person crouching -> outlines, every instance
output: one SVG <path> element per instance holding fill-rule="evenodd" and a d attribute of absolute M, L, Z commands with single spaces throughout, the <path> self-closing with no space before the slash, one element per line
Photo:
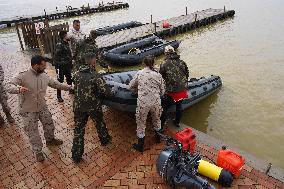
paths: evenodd
<path fill-rule="evenodd" d="M 160 138 L 158 134 L 161 129 L 161 121 L 160 119 L 162 111 L 161 102 L 161 95 L 163 95 L 165 91 L 165 86 L 164 81 L 161 75 L 154 68 L 154 56 L 147 56 L 143 61 L 146 66 L 145 68 L 137 72 L 133 79 L 129 82 L 129 89 L 133 91 L 138 93 L 136 113 L 137 133 L 138 143 L 133 144 L 133 148 L 138 151 L 143 152 L 144 150 L 144 145 L 146 124 L 147 116 L 150 111 L 152 120 L 154 127 L 156 139 L 156 143 L 160 142 Z"/>

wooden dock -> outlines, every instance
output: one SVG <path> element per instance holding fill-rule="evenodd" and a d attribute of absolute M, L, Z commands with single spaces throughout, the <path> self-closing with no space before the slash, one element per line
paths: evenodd
<path fill-rule="evenodd" d="M 49 20 L 53 20 L 72 17 L 100 12 L 105 12 L 129 7 L 128 3 L 117 2 L 117 3 L 113 2 L 112 3 L 102 4 L 96 5 L 98 6 L 90 7 L 89 4 L 85 7 L 83 6 L 79 8 L 73 8 L 69 6 L 66 7 L 66 10 L 57 10 L 53 12 L 47 14 L 45 10 L 43 15 L 26 16 L 10 18 L 11 19 L 6 19 L 0 20 L 0 24 L 1 28 L 14 26 L 14 25 L 18 23 L 22 23 L 28 21 L 43 21 L 47 19 Z"/>
<path fill-rule="evenodd" d="M 99 48 L 110 49 L 116 46 L 124 44 L 154 34 L 161 37 L 168 37 L 187 32 L 196 28 L 214 23 L 218 21 L 218 20 L 222 20 L 234 16 L 235 12 L 234 10 L 227 10 L 223 9 L 208 9 L 181 16 L 159 21 L 155 23 L 144 24 L 144 25 L 137 27 L 120 31 L 115 33 L 103 36 L 99 36 L 96 41 Z M 163 28 L 163 22 L 166 21 L 172 26 L 169 28 Z"/>

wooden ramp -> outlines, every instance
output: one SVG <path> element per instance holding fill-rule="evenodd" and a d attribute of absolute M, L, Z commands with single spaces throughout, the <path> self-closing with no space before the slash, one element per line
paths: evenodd
<path fill-rule="evenodd" d="M 175 36 L 175 35 L 183 33 L 215 22 L 234 16 L 235 12 L 234 10 L 216 9 L 208 9 L 206 10 L 199 11 L 186 15 L 184 15 L 164 20 L 159 21 L 155 23 L 151 23 L 147 24 L 137 27 L 120 31 L 115 33 L 103 36 L 99 36 L 96 41 L 99 48 L 109 49 L 114 47 L 120 45 L 154 34 L 161 37 Z M 163 28 L 163 22 L 166 21 L 171 25 L 170 28 Z"/>

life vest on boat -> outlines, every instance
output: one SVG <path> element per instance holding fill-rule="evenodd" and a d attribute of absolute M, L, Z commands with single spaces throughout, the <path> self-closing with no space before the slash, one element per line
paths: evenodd
<path fill-rule="evenodd" d="M 142 52 L 138 49 L 136 48 L 131 48 L 128 52 L 128 54 L 138 54 Z"/>

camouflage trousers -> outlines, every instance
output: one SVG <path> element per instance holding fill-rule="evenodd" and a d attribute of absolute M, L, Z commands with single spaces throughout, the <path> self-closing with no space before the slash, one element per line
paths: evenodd
<path fill-rule="evenodd" d="M 146 123 L 147 117 L 149 112 L 150 112 L 152 120 L 152 122 L 155 131 L 159 131 L 161 128 L 161 122 L 160 118 L 162 113 L 161 101 L 160 100 L 152 101 L 152 102 L 156 102 L 155 103 L 139 105 L 141 104 L 138 102 L 136 110 L 136 116 L 137 130 L 136 130 L 138 139 L 139 138 L 143 138 L 145 137 Z"/>
<path fill-rule="evenodd" d="M 72 150 L 72 157 L 75 158 L 81 158 L 84 152 L 84 140 L 85 128 L 89 117 L 96 123 L 96 127 L 99 139 L 101 141 L 110 139 L 110 136 L 104 122 L 102 109 L 100 108 L 96 110 L 92 110 L 88 112 L 83 112 L 75 111 L 74 114 L 75 125 L 74 132 L 74 136 Z"/>
<path fill-rule="evenodd" d="M 21 114 L 23 121 L 24 126 L 24 130 L 29 139 L 30 144 L 33 152 L 38 153 L 42 151 L 43 144 L 39 133 L 38 125 L 38 121 L 40 121 L 41 122 L 43 126 L 44 136 L 46 140 L 47 141 L 52 140 L 54 137 L 54 132 L 55 128 L 50 111 L 48 109 L 46 105 L 45 107 L 40 110 L 40 112 L 29 112 L 21 113 Z"/>
<path fill-rule="evenodd" d="M 5 114 L 10 113 L 10 109 L 7 102 L 8 98 L 7 93 L 6 93 L 2 84 L 0 84 L 0 103 L 2 107 L 3 111 Z"/>

